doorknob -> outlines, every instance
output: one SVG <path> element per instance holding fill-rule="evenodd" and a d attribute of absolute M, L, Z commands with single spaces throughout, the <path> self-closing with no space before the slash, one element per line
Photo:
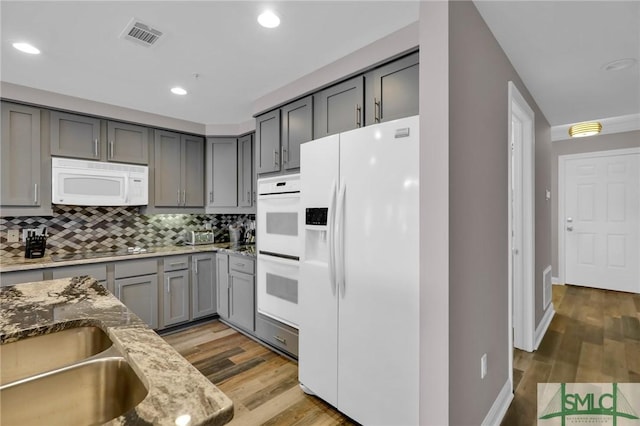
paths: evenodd
<path fill-rule="evenodd" d="M 569 231 L 573 231 L 573 226 L 567 226 L 566 230 Z"/>

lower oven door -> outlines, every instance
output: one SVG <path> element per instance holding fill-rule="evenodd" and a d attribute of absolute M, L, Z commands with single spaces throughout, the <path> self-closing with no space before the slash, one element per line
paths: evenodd
<path fill-rule="evenodd" d="M 298 328 L 299 311 L 298 304 L 299 261 L 267 255 L 258 254 L 257 283 L 257 301 L 258 311 L 263 314 L 295 328 Z"/>

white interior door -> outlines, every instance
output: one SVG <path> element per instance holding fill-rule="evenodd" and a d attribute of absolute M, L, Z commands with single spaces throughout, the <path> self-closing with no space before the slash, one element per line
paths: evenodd
<path fill-rule="evenodd" d="M 564 160 L 564 217 L 560 217 L 559 232 L 564 233 L 565 283 L 620 291 L 640 293 L 640 235 L 639 231 L 640 213 L 639 204 L 640 182 L 639 166 L 640 162 L 640 152 L 614 155 L 603 153 Z"/>

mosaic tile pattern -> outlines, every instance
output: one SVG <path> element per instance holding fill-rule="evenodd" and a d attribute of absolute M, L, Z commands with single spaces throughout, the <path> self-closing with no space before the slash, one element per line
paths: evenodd
<path fill-rule="evenodd" d="M 255 215 L 162 214 L 154 215 L 140 215 L 137 207 L 102 207 L 54 206 L 54 217 L 0 217 L 0 256 L 5 257 L 24 256 L 24 245 L 22 241 L 15 243 L 7 243 L 7 230 L 15 229 L 47 227 L 49 236 L 47 243 L 47 249 L 49 253 L 70 252 L 86 250 L 118 250 L 133 246 L 146 247 L 173 245 L 181 241 L 184 230 L 204 229 L 208 223 L 214 229 L 216 242 L 229 242 L 228 226 L 236 222 L 244 223 L 255 220 Z"/>

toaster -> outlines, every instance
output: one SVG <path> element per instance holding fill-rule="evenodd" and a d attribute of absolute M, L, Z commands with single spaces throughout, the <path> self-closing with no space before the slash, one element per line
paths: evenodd
<path fill-rule="evenodd" d="M 184 240 L 185 244 L 189 245 L 214 244 L 214 234 L 213 230 L 192 230 L 190 231 L 186 231 L 184 235 Z"/>

